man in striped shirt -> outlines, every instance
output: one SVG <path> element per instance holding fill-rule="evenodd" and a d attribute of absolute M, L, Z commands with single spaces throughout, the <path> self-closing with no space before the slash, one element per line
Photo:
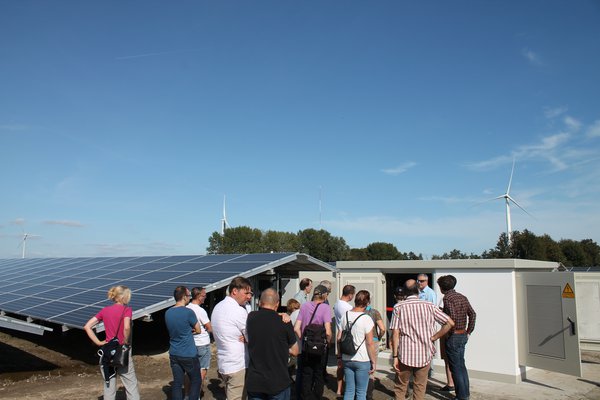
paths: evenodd
<path fill-rule="evenodd" d="M 403 290 L 407 298 L 394 306 L 390 328 L 393 332 L 392 339 L 392 347 L 394 359 L 394 367 L 396 371 L 395 400 L 404 400 L 411 375 L 414 375 L 413 392 L 413 400 L 424 400 L 431 361 L 436 350 L 434 342 L 447 333 L 454 325 L 452 319 L 433 304 L 418 298 L 419 289 L 416 281 L 412 279 L 405 282 Z M 436 332 L 436 322 L 443 326 Z"/>

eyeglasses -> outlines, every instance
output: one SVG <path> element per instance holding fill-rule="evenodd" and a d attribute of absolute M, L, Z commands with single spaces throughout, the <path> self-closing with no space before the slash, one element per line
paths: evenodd
<path fill-rule="evenodd" d="M 428 282 L 428 280 L 418 280 L 419 283 Z"/>

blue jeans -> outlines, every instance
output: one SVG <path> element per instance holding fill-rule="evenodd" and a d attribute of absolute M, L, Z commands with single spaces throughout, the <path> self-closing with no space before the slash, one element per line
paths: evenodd
<path fill-rule="evenodd" d="M 468 338 L 468 334 L 451 334 L 446 340 L 446 355 L 454 383 L 455 388 L 456 398 L 460 400 L 464 400 L 469 399 L 470 395 L 468 371 L 466 367 L 464 358 L 465 348 Z"/>
<path fill-rule="evenodd" d="M 356 400 L 365 400 L 369 379 L 369 372 L 371 368 L 371 361 L 343 361 L 346 386 L 344 393 L 344 400 L 354 400 L 356 395 Z"/>
<path fill-rule="evenodd" d="M 197 351 L 198 355 L 199 363 L 201 369 L 209 369 L 210 365 L 211 355 L 210 345 L 205 345 L 201 346 L 196 346 Z"/>
<path fill-rule="evenodd" d="M 257 393 L 255 392 L 248 392 L 248 400 L 290 400 L 291 392 L 290 386 L 282 391 L 276 394 Z"/>
<path fill-rule="evenodd" d="M 171 368 L 173 373 L 172 400 L 182 400 L 183 397 L 182 392 L 182 387 L 184 383 L 184 376 L 187 374 L 190 381 L 189 396 L 189 400 L 198 400 L 200 395 L 201 379 L 199 361 L 197 357 L 180 357 L 172 355 L 169 355 Z"/>

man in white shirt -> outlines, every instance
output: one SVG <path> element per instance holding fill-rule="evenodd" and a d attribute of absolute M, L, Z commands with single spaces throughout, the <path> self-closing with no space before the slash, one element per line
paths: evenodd
<path fill-rule="evenodd" d="M 204 302 L 206 298 L 206 291 L 204 288 L 194 287 L 191 292 L 192 298 L 191 302 L 186 306 L 189 308 L 195 313 L 203 332 L 194 335 L 194 341 L 197 349 L 201 372 L 202 382 L 202 386 L 204 386 L 208 369 L 209 369 L 211 357 L 210 342 L 210 337 L 209 332 L 212 332 L 211 322 L 206 311 L 201 306 Z"/>
<path fill-rule="evenodd" d="M 419 274 L 417 277 L 418 286 L 419 290 L 419 299 L 427 301 L 437 306 L 437 294 L 433 289 L 428 286 L 428 276 L 425 274 Z"/>
<path fill-rule="evenodd" d="M 245 305 L 253 296 L 252 288 L 249 280 L 242 277 L 235 277 L 228 287 L 229 295 L 216 305 L 212 314 L 212 328 L 217 350 L 218 371 L 223 379 L 227 400 L 241 400 L 246 398 L 245 381 L 245 375 L 248 364 L 248 353 L 246 347 L 246 322 L 248 314 Z"/>
<path fill-rule="evenodd" d="M 340 324 L 343 316 L 345 316 L 346 312 L 352 310 L 353 306 L 349 302 L 353 300 L 356 290 L 353 285 L 345 285 L 342 290 L 342 295 L 334 306 L 334 313 L 336 324 L 337 332 L 341 332 L 343 328 Z M 344 371 L 338 348 L 338 357 L 336 377 L 337 381 L 337 390 L 336 395 L 341 397 L 342 393 Z"/>

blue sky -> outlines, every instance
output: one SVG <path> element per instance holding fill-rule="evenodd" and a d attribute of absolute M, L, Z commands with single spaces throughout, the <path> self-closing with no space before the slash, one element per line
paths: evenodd
<path fill-rule="evenodd" d="M 357 248 L 376 241 L 391 242 L 400 250 L 432 255 L 453 249 L 478 253 L 493 247 L 506 226 L 503 202 L 477 203 L 505 192 L 514 157 L 516 164 L 511 194 L 534 218 L 512 207 L 513 229 L 551 235 L 555 239 L 600 239 L 600 3 L 591 1 L 458 2 L 268 1 L 253 2 L 161 1 L 24 1 L 0 3 L 0 257 L 19 257 L 22 232 L 33 234 L 26 245 L 28 257 L 179 254 L 204 254 L 211 233 L 220 229 L 223 196 L 227 195 L 227 215 L 230 225 L 287 231 L 322 227 Z M 319 218 L 319 187 L 323 210 Z"/>

